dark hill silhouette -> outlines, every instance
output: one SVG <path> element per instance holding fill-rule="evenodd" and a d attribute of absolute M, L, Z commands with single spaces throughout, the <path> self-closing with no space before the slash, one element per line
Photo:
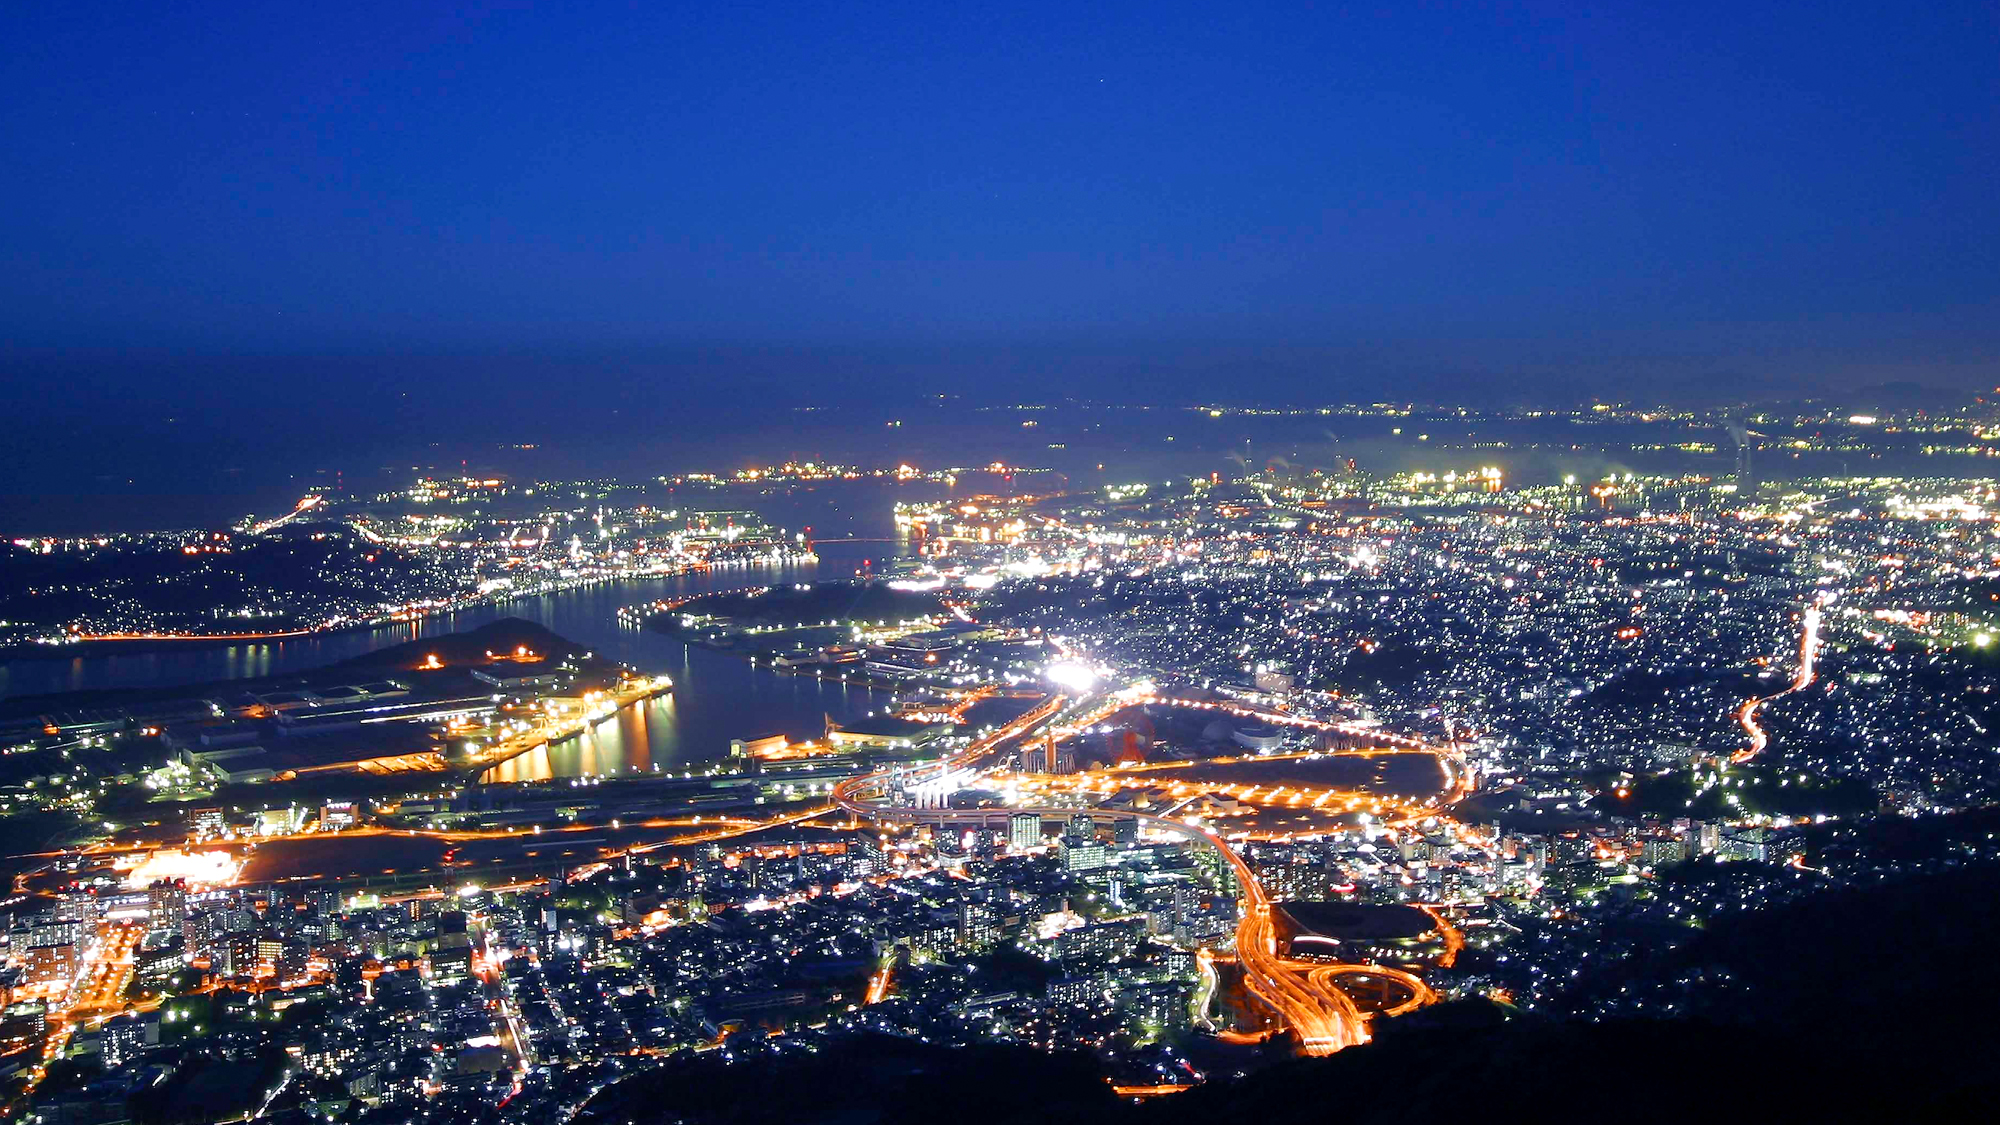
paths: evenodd
<path fill-rule="evenodd" d="M 1952 1072 L 1929 1066 L 1910 1066 L 1905 1055 L 1887 1066 L 1864 1045 L 1787 1024 L 1739 1026 L 1688 1020 L 1550 1021 L 1519 1019 L 1499 1028 L 1384 1034 L 1374 1043 L 1327 1058 L 1284 1063 L 1235 1083 L 1212 1084 L 1143 1106 L 1137 1116 L 1144 1125 L 1392 1125 L 1465 1119 L 1496 1122 L 1604 1120 L 1633 1125 L 1719 1120 L 1767 1122 L 1948 1119 L 1948 1107 L 1979 1104 L 1995 1087 L 1983 1070 Z"/>
<path fill-rule="evenodd" d="M 840 1122 L 844 1125 L 1016 1125 L 1034 1125 L 1051 1120 L 1105 1120 L 1121 1109 L 1091 1058 L 1070 1054 L 1048 1054 L 1023 1047 L 999 1044 L 954 1048 L 885 1036 L 854 1036 L 819 1052 L 791 1051 L 753 1040 L 742 1047 L 756 1056 L 730 1065 L 714 1054 L 671 1058 L 666 1064 L 605 1089 L 575 1120 L 579 1124 L 675 1121 L 708 1125 L 799 1125 L 810 1122 Z"/>
<path fill-rule="evenodd" d="M 586 649 L 539 624 L 518 617 L 508 617 L 464 633 L 447 634 L 417 640 L 377 650 L 328 666 L 328 670 L 387 673 L 399 669 L 412 668 L 424 662 L 427 656 L 434 654 L 446 665 L 482 664 L 488 662 L 487 653 L 508 654 L 522 648 L 544 657 L 582 657 Z"/>
<path fill-rule="evenodd" d="M 612 1086 L 580 1121 L 730 1125 L 827 1122 L 894 1125 L 941 1117 L 978 1125 L 1020 1121 L 1133 1125 L 1399 1125 L 1467 1119 L 1494 1122 L 1604 1119 L 1626 1125 L 1727 1119 L 1764 1122 L 1979 1120 L 2000 1090 L 1990 1062 L 1999 1046 L 2000 981 L 1981 945 L 2000 920 L 2000 866 L 1988 862 L 1834 890 L 1769 910 L 1725 916 L 1678 950 L 1586 978 L 1571 998 L 1585 1012 L 1590 995 L 1616 993 L 1622 984 L 1675 982 L 1698 966 L 1711 971 L 1686 999 L 1690 1017 L 1601 1020 L 1522 1014 L 1480 1001 L 1456 1002 L 1384 1024 L 1373 1043 L 1323 1059 L 1295 1060 L 1140 1105 L 1105 1103 L 1103 1076 L 1089 1059 L 997 1046 L 959 1049 L 880 1038 L 843 1040 L 821 1054 L 723 1064 L 711 1057 Z M 1883 826 L 1885 846 L 1907 854 L 1937 854 L 1934 843 L 1961 848 L 1994 820 L 1991 814 L 1967 814 L 1914 828 L 1895 821 Z"/>

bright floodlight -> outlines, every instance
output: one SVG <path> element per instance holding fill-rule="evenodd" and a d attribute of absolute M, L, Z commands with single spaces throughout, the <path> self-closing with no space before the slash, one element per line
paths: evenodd
<path fill-rule="evenodd" d="M 1045 670 L 1045 678 L 1059 686 L 1078 691 L 1086 691 L 1095 685 L 1098 677 L 1089 667 L 1075 662 L 1063 662 L 1050 665 Z"/>

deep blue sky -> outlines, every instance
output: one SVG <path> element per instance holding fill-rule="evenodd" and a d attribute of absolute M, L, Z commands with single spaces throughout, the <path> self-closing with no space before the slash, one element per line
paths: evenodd
<path fill-rule="evenodd" d="M 1313 398 L 1325 387 L 1593 385 L 1616 397 L 1686 379 L 1761 379 L 1835 386 L 1891 379 L 1970 387 L 2000 383 L 2000 10 L 1989 0 L 1851 4 L 1368 5 L 815 3 L 444 5 L 20 2 L 2 14 L 0 349 L 28 416 L 185 410 L 213 423 L 239 403 L 294 404 L 309 392 L 357 406 L 484 397 L 515 419 L 554 381 L 567 398 L 636 379 L 669 396 L 749 381 L 762 393 L 823 398 L 887 376 L 999 398 L 1071 390 L 1130 398 Z"/>

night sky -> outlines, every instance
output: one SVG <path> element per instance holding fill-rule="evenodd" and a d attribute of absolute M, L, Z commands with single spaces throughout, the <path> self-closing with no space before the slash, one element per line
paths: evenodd
<path fill-rule="evenodd" d="M 520 418 L 556 385 L 565 400 L 636 381 L 665 403 L 757 392 L 812 400 L 942 389 L 998 401 L 1060 392 L 1164 399 L 1378 397 L 1404 387 L 1597 388 L 1610 397 L 1690 381 L 1831 387 L 1889 380 L 1990 388 L 2000 373 L 2000 10 L 1989 0 L 1885 4 L 1346 5 L 921 3 L 432 5 L 381 3 L 7 5 L 0 267 L 0 345 L 28 422 L 171 416 L 209 426 L 277 409 L 351 421 L 390 404 L 478 402 L 477 417 Z"/>

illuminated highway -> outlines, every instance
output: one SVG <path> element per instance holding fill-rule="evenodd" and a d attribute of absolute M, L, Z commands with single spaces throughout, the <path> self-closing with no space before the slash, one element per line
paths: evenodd
<path fill-rule="evenodd" d="M 642 854 L 664 848 L 707 843 L 733 838 L 768 829 L 810 821 L 835 810 L 836 804 L 827 803 L 798 812 L 784 814 L 774 818 L 754 821 L 731 818 L 716 818 L 721 822 L 714 828 L 707 831 L 636 846 L 628 849 L 629 854 Z"/>
<path fill-rule="evenodd" d="M 881 1003 L 887 997 L 891 976 L 890 967 L 885 964 L 870 978 L 863 1001 L 863 1006 L 871 1006 Z"/>
<path fill-rule="evenodd" d="M 1242 914 L 1235 935 L 1237 958 L 1247 990 L 1277 1014 L 1298 1040 L 1304 1054 L 1323 1055 L 1368 1041 L 1367 1015 L 1335 981 L 1340 976 L 1371 975 L 1391 979 L 1408 987 L 1416 1001 L 1397 1007 L 1399 1011 L 1433 1001 L 1436 995 L 1413 975 L 1377 964 L 1332 964 L 1279 956 L 1273 903 L 1246 863 L 1222 837 L 1206 828 L 1176 820 L 1132 812 L 1068 807 L 998 807 L 972 810 L 900 808 L 875 804 L 851 795 L 840 802 L 849 812 L 872 819 L 912 823 L 928 821 L 962 823 L 967 820 L 1001 818 L 1025 812 L 1048 817 L 1064 817 L 1086 812 L 1099 817 L 1131 819 L 1154 829 L 1199 839 L 1211 846 L 1229 863 L 1240 887 Z"/>
<path fill-rule="evenodd" d="M 145 933 L 143 927 L 133 924 L 113 924 L 107 926 L 76 981 L 67 1017 L 77 1020 L 118 1011 L 135 965 L 134 951 Z"/>
<path fill-rule="evenodd" d="M 1464 934 L 1444 916 L 1443 907 L 1429 904 L 1414 904 L 1430 917 L 1445 943 L 1445 949 L 1438 962 L 1440 967 L 1449 968 L 1454 964 L 1458 955 L 1465 945 Z"/>
<path fill-rule="evenodd" d="M 1324 1055 L 1368 1041 L 1366 1019 L 1350 995 L 1332 983 L 1331 975 L 1314 975 L 1318 970 L 1340 968 L 1280 958 L 1276 946 L 1277 937 L 1270 899 L 1243 859 L 1217 835 L 1205 829 L 1184 827 L 1209 841 L 1233 867 L 1241 889 L 1243 914 L 1236 932 L 1236 951 L 1246 987 L 1280 1017 L 1308 1055 Z"/>
<path fill-rule="evenodd" d="M 298 501 L 294 508 L 280 516 L 259 523 L 252 527 L 251 534 L 262 535 L 291 523 L 302 515 L 319 507 L 322 503 L 323 497 L 317 494 L 308 494 Z"/>
<path fill-rule="evenodd" d="M 28 1070 L 26 1091 L 32 1091 L 46 1075 L 48 1062 L 63 1056 L 79 1023 L 103 1020 L 124 1008 L 123 995 L 133 973 L 136 959 L 134 953 L 143 935 L 143 926 L 113 922 L 102 927 L 76 977 L 66 986 L 66 996 L 48 995 L 50 1020 L 40 1057 Z"/>
<path fill-rule="evenodd" d="M 1768 734 L 1757 720 L 1757 713 L 1767 701 L 1803 690 L 1814 682 L 1821 613 L 1820 605 L 1816 602 L 1804 610 L 1800 644 L 1799 664 L 1791 685 L 1784 690 L 1768 696 L 1754 697 L 1744 702 L 1737 712 L 1737 720 L 1750 739 L 1749 745 L 1732 754 L 1732 763 L 1741 764 L 1754 760 L 1769 744 Z"/>
<path fill-rule="evenodd" d="M 955 822 L 1006 817 L 1025 812 L 1048 817 L 1064 817 L 1086 812 L 1093 816 L 1135 820 L 1144 826 L 1206 841 L 1230 866 L 1240 888 L 1242 915 L 1235 934 L 1237 958 L 1247 990 L 1275 1013 L 1297 1039 L 1304 1054 L 1325 1055 L 1369 1040 L 1368 1017 L 1338 982 L 1341 977 L 1375 977 L 1392 981 L 1409 990 L 1412 998 L 1391 1010 L 1402 1011 L 1436 1000 L 1436 993 L 1412 974 L 1374 964 L 1332 964 L 1281 957 L 1271 899 L 1241 856 L 1218 833 L 1199 825 L 1137 812 L 1067 807 L 1002 807 L 974 809 L 893 808 L 870 798 L 893 780 L 921 780 L 913 773 L 889 770 L 840 783 L 833 792 L 836 804 L 858 818 L 904 822 Z M 1030 736 L 1060 708 L 1061 696 L 924 770 L 929 778 L 940 777 L 1013 740 Z M 1133 701 L 1127 694 L 1106 702 L 1066 729 L 1079 730 Z M 1301 725 L 1332 727 L 1309 720 L 1294 720 Z"/>
<path fill-rule="evenodd" d="M 1310 969 L 1306 974 L 1309 981 L 1318 989 L 1339 989 L 1338 979 L 1347 978 L 1362 984 L 1376 979 L 1401 986 L 1409 992 L 1409 997 L 1384 1009 L 1382 1014 L 1393 1017 L 1437 1001 L 1438 997 L 1435 991 L 1419 978 L 1406 971 L 1376 964 L 1335 964 Z"/>

